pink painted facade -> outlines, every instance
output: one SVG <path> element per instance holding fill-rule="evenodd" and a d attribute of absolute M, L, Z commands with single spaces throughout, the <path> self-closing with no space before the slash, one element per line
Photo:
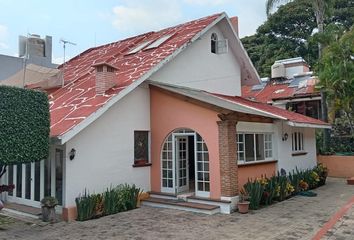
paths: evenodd
<path fill-rule="evenodd" d="M 321 163 L 328 168 L 328 175 L 332 177 L 339 177 L 344 178 L 353 177 L 354 175 L 353 171 L 354 167 L 354 156 L 347 156 L 327 155 L 329 156 L 322 155 L 318 155 L 317 158 L 318 163 Z"/>
<path fill-rule="evenodd" d="M 271 162 L 267 162 L 254 164 L 244 165 L 239 165 L 238 168 L 238 183 L 241 189 L 241 187 L 246 183 L 247 183 L 248 179 L 254 179 L 266 176 L 270 177 L 276 174 L 277 168 L 277 164 L 276 160 Z"/>
<path fill-rule="evenodd" d="M 210 169 L 210 197 L 217 199 L 221 197 L 220 174 L 218 139 L 218 126 L 216 122 L 220 120 L 217 116 L 217 112 L 177 98 L 163 92 L 156 88 L 152 87 L 150 91 L 151 121 L 151 191 L 161 192 L 161 150 L 166 137 L 175 130 L 181 128 L 187 128 L 196 131 L 205 141 L 207 145 L 209 153 Z"/>

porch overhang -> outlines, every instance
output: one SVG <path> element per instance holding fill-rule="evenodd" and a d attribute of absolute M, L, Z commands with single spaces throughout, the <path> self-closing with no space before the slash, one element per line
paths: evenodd
<path fill-rule="evenodd" d="M 250 122 L 254 122 L 271 123 L 275 120 L 285 121 L 288 125 L 294 127 L 311 128 L 330 129 L 331 127 L 329 124 L 303 115 L 258 102 L 254 102 L 240 97 L 236 97 L 224 96 L 207 92 L 200 90 L 184 87 L 162 83 L 158 83 L 153 81 L 149 81 L 149 84 L 163 90 L 182 98 L 186 101 L 192 102 L 212 109 L 218 112 L 218 117 L 222 120 L 230 120 Z"/>
<path fill-rule="evenodd" d="M 222 119 L 226 117 L 233 120 L 255 122 L 263 122 L 264 120 L 271 123 L 273 119 L 287 120 L 286 118 L 254 108 L 240 104 L 236 104 L 232 102 L 223 99 L 208 93 L 204 91 L 183 87 L 173 85 L 158 83 L 153 81 L 149 81 L 149 84 L 158 88 L 169 92 L 170 93 L 184 97 L 184 100 L 198 104 L 207 107 L 216 111 L 220 113 L 218 118 Z"/>
<path fill-rule="evenodd" d="M 287 124 L 290 126 L 295 127 L 310 128 L 327 129 L 331 129 L 331 126 L 329 125 L 322 125 L 316 124 L 304 123 L 289 121 L 287 121 Z"/>

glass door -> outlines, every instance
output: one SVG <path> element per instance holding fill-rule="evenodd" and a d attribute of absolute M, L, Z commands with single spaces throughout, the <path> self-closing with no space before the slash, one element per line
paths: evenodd
<path fill-rule="evenodd" d="M 188 171 L 188 136 L 185 136 L 181 137 L 176 137 L 176 142 L 175 140 L 176 146 L 176 153 L 175 151 L 176 156 L 176 160 L 177 180 L 177 193 L 179 193 L 184 192 L 189 190 Z"/>
<path fill-rule="evenodd" d="M 60 148 L 56 148 L 51 150 L 51 155 L 50 159 L 44 160 L 38 162 L 8 166 L 7 175 L 7 180 L 8 184 L 14 184 L 15 188 L 13 192 L 8 193 L 8 201 L 40 208 L 40 200 L 46 196 L 55 196 L 58 200 L 60 206 L 63 202 L 63 178 L 64 150 Z"/>
<path fill-rule="evenodd" d="M 166 140 L 163 146 L 163 148 L 161 154 L 161 185 L 162 183 L 161 190 L 162 192 L 173 193 L 174 193 L 174 174 L 173 153 L 174 151 L 173 138 L 171 133 Z"/>
<path fill-rule="evenodd" d="M 196 167 L 195 165 L 196 177 L 196 185 L 195 187 L 197 196 L 205 197 L 209 197 L 210 195 L 210 185 L 209 164 L 209 157 L 208 150 L 207 146 L 205 142 L 199 134 L 197 134 L 197 138 L 195 144 L 195 156 L 196 162 L 195 160 Z"/>

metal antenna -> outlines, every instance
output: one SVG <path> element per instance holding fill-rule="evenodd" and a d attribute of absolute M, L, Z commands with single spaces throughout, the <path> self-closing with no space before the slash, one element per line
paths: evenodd
<path fill-rule="evenodd" d="M 76 46 L 77 44 L 70 41 L 66 40 L 62 38 L 60 39 L 60 43 L 64 44 L 63 45 L 63 50 L 64 54 L 63 59 L 63 70 L 62 83 L 62 87 L 64 87 L 64 80 L 65 72 L 66 60 L 65 61 L 66 54 L 65 56 L 66 52 L 66 44 L 68 44 Z"/>

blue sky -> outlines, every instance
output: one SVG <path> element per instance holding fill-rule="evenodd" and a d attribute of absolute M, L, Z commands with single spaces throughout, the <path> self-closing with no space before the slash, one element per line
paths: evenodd
<path fill-rule="evenodd" d="M 265 0 L 65 0 L 55 1 L 33 0 L 0 0 L 0 54 L 18 56 L 18 35 L 38 34 L 42 37 L 49 35 L 53 37 L 53 58 L 55 62 L 62 62 L 63 48 L 59 42 L 61 38 L 77 43 L 76 47 L 67 45 L 67 56 L 72 57 L 89 48 L 114 41 L 145 32 L 159 29 L 220 12 L 225 12 L 230 16 L 239 16 L 240 37 L 253 34 L 258 26 L 266 20 L 265 9 Z"/>

